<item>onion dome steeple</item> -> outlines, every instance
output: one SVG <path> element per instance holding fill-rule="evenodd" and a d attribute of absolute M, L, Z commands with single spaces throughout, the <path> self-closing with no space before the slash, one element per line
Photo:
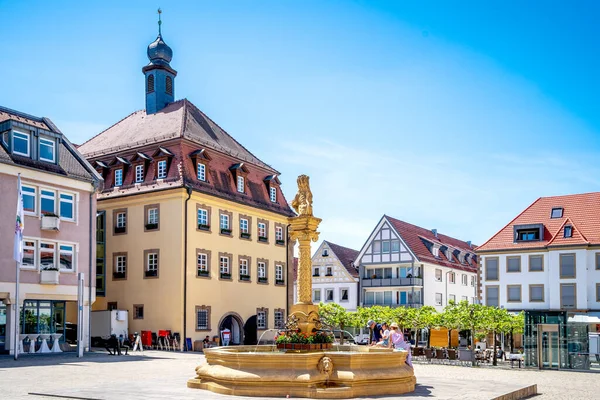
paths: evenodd
<path fill-rule="evenodd" d="M 174 79 L 177 73 L 170 65 L 173 53 L 171 48 L 165 43 L 162 37 L 161 26 L 162 25 L 161 16 L 162 11 L 158 9 L 159 18 L 158 23 L 159 31 L 156 40 L 148 45 L 147 54 L 150 62 L 142 70 L 146 78 L 145 90 L 146 88 L 146 114 L 152 114 L 158 112 L 170 103 L 174 101 Z"/>

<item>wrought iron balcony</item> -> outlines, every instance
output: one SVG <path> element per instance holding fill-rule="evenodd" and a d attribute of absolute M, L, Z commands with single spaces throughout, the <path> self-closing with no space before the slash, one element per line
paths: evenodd
<path fill-rule="evenodd" d="M 362 278 L 361 281 L 361 287 L 382 287 L 405 286 L 423 286 L 423 278 Z"/>

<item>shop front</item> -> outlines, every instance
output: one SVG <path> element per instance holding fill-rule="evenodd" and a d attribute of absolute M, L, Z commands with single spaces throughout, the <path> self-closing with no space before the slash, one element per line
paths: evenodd
<path fill-rule="evenodd" d="M 23 349 L 27 352 L 58 352 L 65 348 L 64 343 L 75 343 L 77 336 L 77 326 L 69 322 L 69 317 L 76 319 L 76 302 L 45 300 L 25 300 L 21 309 L 20 328 L 20 338 L 23 344 Z M 68 311 L 75 315 L 68 316 Z M 32 349 L 32 342 L 36 346 Z"/>

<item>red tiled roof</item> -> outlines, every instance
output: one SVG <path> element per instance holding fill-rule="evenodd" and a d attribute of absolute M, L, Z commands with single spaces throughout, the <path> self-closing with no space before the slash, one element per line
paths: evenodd
<path fill-rule="evenodd" d="M 359 251 L 355 250 L 345 247 L 326 241 L 325 242 L 337 257 L 342 264 L 351 275 L 352 277 L 359 278 L 359 272 L 353 263 L 356 259 L 358 255 Z"/>
<path fill-rule="evenodd" d="M 460 250 L 466 253 L 475 254 L 474 247 L 465 242 L 437 232 L 437 238 L 432 231 L 388 216 L 385 216 L 419 261 L 435 264 L 451 268 L 473 272 L 477 271 L 477 263 L 470 258 L 468 263 L 462 263 L 453 255 L 449 261 L 445 255 L 441 250 L 439 258 L 434 256 L 425 243 L 428 242 L 446 246 L 452 250 Z"/>
<path fill-rule="evenodd" d="M 600 244 L 600 192 L 539 198 L 485 243 L 477 248 L 477 251 L 486 251 L 515 249 L 536 248 L 561 245 L 595 245 Z M 514 225 L 543 224 L 544 230 L 542 241 L 514 243 Z M 551 212 L 553 208 L 563 208 L 563 214 L 561 218 L 551 218 Z M 565 225 L 572 225 L 572 238 L 564 238 L 564 229 Z"/>

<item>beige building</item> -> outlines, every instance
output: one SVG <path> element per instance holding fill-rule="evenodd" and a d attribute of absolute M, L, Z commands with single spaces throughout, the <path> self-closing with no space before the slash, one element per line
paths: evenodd
<path fill-rule="evenodd" d="M 281 327 L 286 316 L 289 254 L 287 236 L 287 218 L 293 215 L 281 190 L 277 171 L 257 158 L 187 100 L 173 101 L 175 72 L 170 66 L 172 52 L 160 35 L 148 48 L 150 63 L 142 69 L 145 75 L 146 109 L 135 112 L 80 146 L 80 150 L 106 179 L 105 190 L 98 195 L 98 297 L 93 310 L 116 309 L 129 310 L 129 332 L 170 330 L 194 341 L 219 334 L 225 328 L 231 330 L 231 343 L 255 343 L 267 329 Z"/>
<path fill-rule="evenodd" d="M 15 344 L 16 263 L 13 257 L 18 191 L 18 175 L 20 174 L 24 209 L 23 256 L 20 266 L 19 307 L 21 314 L 19 329 L 24 350 L 28 352 L 41 352 L 65 350 L 77 342 L 78 329 L 83 330 L 84 348 L 88 346 L 89 306 L 95 299 L 95 268 L 93 264 L 96 205 L 95 190 L 101 183 L 101 178 L 94 169 L 50 120 L 0 107 L 0 220 L 4 222 L 0 226 L 0 352 L 14 352 Z M 83 274 L 83 321 L 78 324 L 77 302 L 79 274 Z"/>

